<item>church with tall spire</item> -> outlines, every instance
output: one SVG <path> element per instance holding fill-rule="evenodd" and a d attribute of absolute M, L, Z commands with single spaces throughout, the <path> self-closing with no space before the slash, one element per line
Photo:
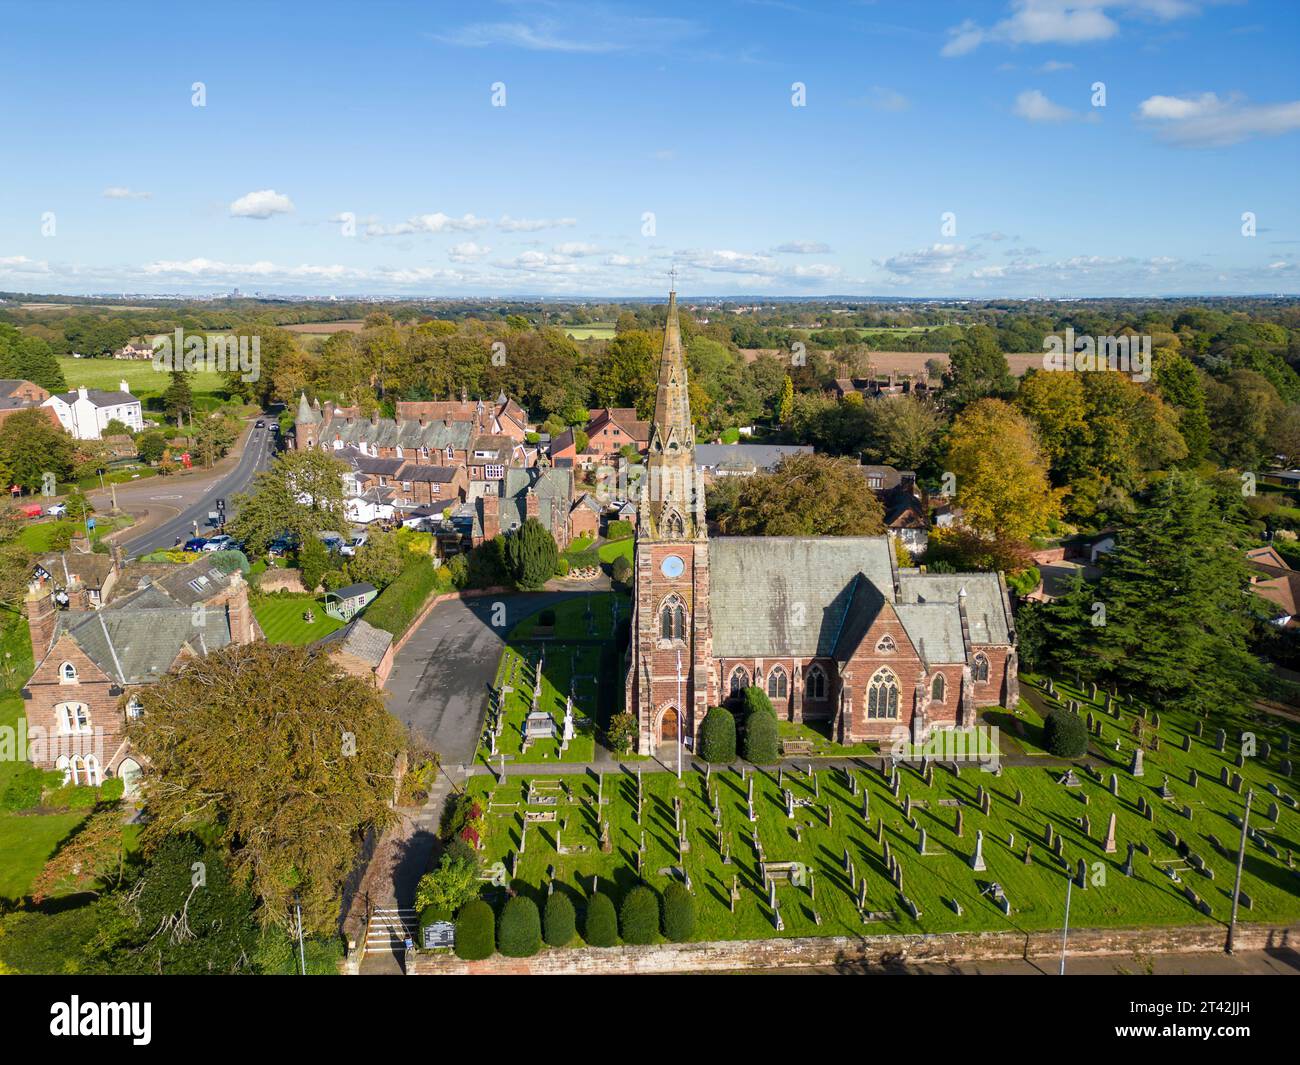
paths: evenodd
<path fill-rule="evenodd" d="M 696 751 L 704 717 L 713 705 L 736 705 L 747 687 L 761 687 L 781 720 L 822 724 L 839 743 L 923 741 L 936 729 L 974 725 L 979 706 L 1016 706 L 1018 687 L 1014 624 L 1005 582 L 999 573 L 932 574 L 899 565 L 891 537 L 709 537 L 689 399 L 688 369 L 675 292 L 670 292 L 652 426 L 639 499 L 633 572 L 634 590 L 625 705 L 638 721 L 638 752 L 653 755 L 669 744 Z"/>

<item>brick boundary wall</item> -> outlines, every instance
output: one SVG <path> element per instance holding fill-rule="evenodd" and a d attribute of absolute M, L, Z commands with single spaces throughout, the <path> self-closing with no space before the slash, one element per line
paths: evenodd
<path fill-rule="evenodd" d="M 448 955 L 419 955 L 409 975 L 619 975 L 685 973 L 832 966 L 838 964 L 912 964 L 1038 958 L 1055 963 L 1060 956 L 1061 940 L 1059 930 L 1027 933 L 962 933 L 849 937 L 823 937 L 560 950 L 546 949 L 532 958 L 516 959 L 499 956 L 469 963 Z M 1203 953 L 1222 951 L 1227 930 L 1218 924 L 1186 927 L 1070 930 L 1069 956 L 1084 957 Z M 1300 925 L 1237 925 L 1237 950 L 1278 949 L 1300 945 Z"/>

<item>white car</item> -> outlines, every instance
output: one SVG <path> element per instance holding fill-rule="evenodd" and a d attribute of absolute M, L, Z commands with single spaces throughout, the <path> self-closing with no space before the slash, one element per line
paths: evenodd
<path fill-rule="evenodd" d="M 344 556 L 351 557 L 355 555 L 357 549 L 367 543 L 368 537 L 365 533 L 353 537 L 344 544 L 340 549 L 340 553 Z"/>
<path fill-rule="evenodd" d="M 229 535 L 222 535 L 208 538 L 202 549 L 205 552 L 214 552 L 226 550 L 232 539 Z"/>
<path fill-rule="evenodd" d="M 63 503 L 56 503 L 45 508 L 44 512 L 47 516 L 56 517 L 64 517 L 67 512 L 67 506 Z"/>

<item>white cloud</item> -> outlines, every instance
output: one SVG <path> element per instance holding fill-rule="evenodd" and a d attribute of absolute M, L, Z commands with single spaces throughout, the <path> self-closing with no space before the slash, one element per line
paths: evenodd
<path fill-rule="evenodd" d="M 1099 120 L 1095 113 L 1079 113 L 1055 103 L 1038 89 L 1022 91 L 1016 98 L 1012 111 L 1017 116 L 1032 122 L 1052 122 L 1083 121 L 1094 122 Z"/>
<path fill-rule="evenodd" d="M 941 56 L 952 57 L 968 54 L 987 42 L 1011 45 L 1033 45 L 1054 44 L 1077 45 L 1107 40 L 1119 33 L 1118 17 L 1171 21 L 1198 13 L 1201 5 L 1187 0 L 1012 0 L 1008 17 L 990 27 L 982 27 L 970 18 L 948 30 L 948 39 L 941 51 Z"/>
<path fill-rule="evenodd" d="M 516 48 L 533 51 L 590 54 L 655 51 L 670 47 L 699 34 L 700 28 L 689 20 L 670 17 L 637 16 L 598 4 L 576 4 L 552 0 L 545 5 L 546 13 L 509 21 L 473 23 L 428 36 L 441 43 L 470 48 Z"/>
<path fill-rule="evenodd" d="M 955 271 L 958 265 L 977 257 L 974 253 L 961 244 L 936 243 L 927 248 L 899 254 L 876 263 L 892 274 L 907 276 L 920 275 L 924 276 L 949 275 Z"/>
<path fill-rule="evenodd" d="M 390 225 L 374 224 L 368 225 L 365 230 L 366 236 L 378 237 L 404 235 L 419 233 L 468 232 L 480 230 L 489 226 L 490 222 L 468 213 L 458 218 L 449 216 L 442 212 L 434 212 L 413 217 L 404 222 Z"/>
<path fill-rule="evenodd" d="M 552 250 L 557 255 L 569 257 L 584 257 L 599 254 L 601 249 L 597 245 L 585 242 L 573 241 L 555 245 Z"/>
<path fill-rule="evenodd" d="M 235 217 L 243 217 L 262 220 L 268 219 L 274 215 L 293 212 L 294 207 L 288 196 L 268 188 L 248 193 L 230 204 L 230 214 Z"/>
<path fill-rule="evenodd" d="M 136 191 L 124 186 L 111 186 L 103 189 L 102 196 L 109 199 L 120 199 L 124 200 L 135 199 L 150 199 L 153 193 L 141 191 Z"/>
<path fill-rule="evenodd" d="M 794 241 L 781 244 L 772 249 L 775 253 L 788 254 L 825 254 L 830 253 L 832 249 L 825 243 L 810 241 Z"/>
<path fill-rule="evenodd" d="M 1157 95 L 1142 101 L 1137 114 L 1162 140 L 1182 146 L 1199 147 L 1231 145 L 1254 137 L 1277 136 L 1300 129 L 1300 100 L 1267 105 L 1250 104 L 1239 94 L 1222 99 L 1211 91 L 1197 95 L 1184 97 Z"/>
<path fill-rule="evenodd" d="M 534 232 L 550 228 L 570 228 L 576 226 L 577 220 L 573 218 L 539 219 L 514 219 L 507 215 L 503 215 L 496 225 L 502 232 Z"/>
<path fill-rule="evenodd" d="M 1075 69 L 1074 63 L 1054 60 L 1050 60 L 1043 63 L 1038 69 L 1040 73 L 1051 73 Z"/>
<path fill-rule="evenodd" d="M 473 262 L 483 258 L 490 253 L 491 248 L 479 245 L 471 240 L 453 245 L 448 251 L 448 257 L 451 261 L 461 263 Z"/>

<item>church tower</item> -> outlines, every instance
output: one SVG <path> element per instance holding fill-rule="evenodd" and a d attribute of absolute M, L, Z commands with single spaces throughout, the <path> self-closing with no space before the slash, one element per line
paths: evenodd
<path fill-rule="evenodd" d="M 639 501 L 635 550 L 631 658 L 626 687 L 627 709 L 636 715 L 639 726 L 638 752 L 648 754 L 667 744 L 675 746 L 680 735 L 687 749 L 694 750 L 705 713 L 715 695 L 710 690 L 711 636 L 709 608 L 708 545 L 704 493 L 695 458 L 695 435 L 690 412 L 686 363 L 682 344 L 675 292 L 671 292 L 658 378 L 656 401 Z"/>

